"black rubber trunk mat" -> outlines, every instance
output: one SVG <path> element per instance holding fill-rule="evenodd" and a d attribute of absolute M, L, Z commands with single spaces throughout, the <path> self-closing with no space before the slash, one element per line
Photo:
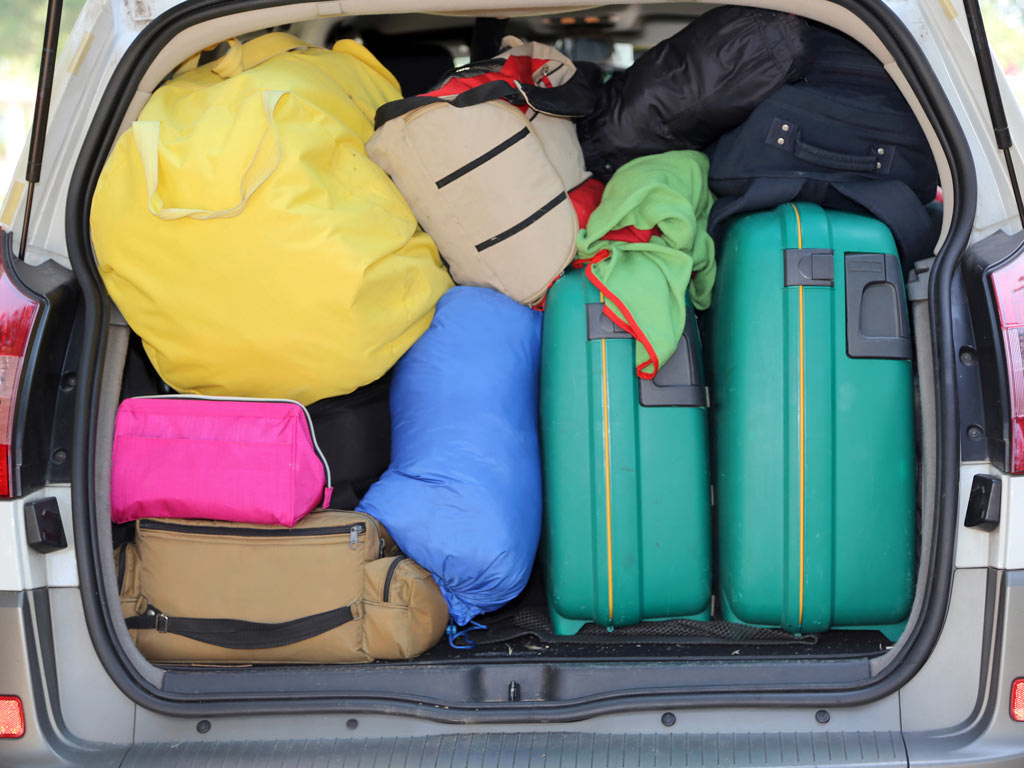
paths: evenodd
<path fill-rule="evenodd" d="M 701 621 L 682 619 L 643 622 L 636 625 L 617 628 L 612 631 L 595 624 L 586 624 L 575 636 L 554 635 L 546 610 L 528 604 L 513 611 L 481 616 L 478 621 L 487 629 L 471 630 L 456 643 L 479 645 L 503 642 L 522 637 L 533 637 L 545 643 L 570 644 L 601 644 L 646 642 L 655 643 L 718 644 L 727 643 L 731 645 L 742 644 L 763 645 L 786 644 L 814 645 L 818 638 L 813 634 L 798 636 L 776 629 L 756 627 L 719 620 Z"/>

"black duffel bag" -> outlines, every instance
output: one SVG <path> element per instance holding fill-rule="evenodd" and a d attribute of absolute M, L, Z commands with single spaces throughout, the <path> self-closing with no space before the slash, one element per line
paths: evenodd
<path fill-rule="evenodd" d="M 816 56 L 808 67 L 804 82 L 783 86 L 761 103 L 741 125 L 723 136 L 710 149 L 709 185 L 718 198 L 710 214 L 709 230 L 716 238 L 725 219 L 740 213 L 771 208 L 795 200 L 817 203 L 828 208 L 868 213 L 886 224 L 894 235 L 904 266 L 931 255 L 938 235 L 938 222 L 925 208 L 936 196 L 938 176 L 934 159 L 918 121 L 880 63 L 859 45 L 832 31 L 818 28 L 814 32 Z"/>
<path fill-rule="evenodd" d="M 391 429 L 389 402 L 390 373 L 378 380 L 345 395 L 320 400 L 307 407 L 318 445 L 330 469 L 333 488 L 331 507 L 341 509 L 354 509 L 370 486 L 377 481 L 389 465 Z"/>

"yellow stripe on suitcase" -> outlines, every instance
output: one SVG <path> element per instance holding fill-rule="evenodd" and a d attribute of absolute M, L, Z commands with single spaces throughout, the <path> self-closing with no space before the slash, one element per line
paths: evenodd
<path fill-rule="evenodd" d="M 613 618 L 613 570 L 611 496 L 610 437 L 610 428 L 608 394 L 607 355 L 606 339 L 601 338 L 602 369 L 602 402 L 603 424 L 604 464 L 605 496 L 607 554 L 608 589 L 608 619 L 610 623 Z"/>
<path fill-rule="evenodd" d="M 799 586 L 798 609 L 798 625 L 802 625 L 803 619 L 804 594 L 805 546 L 805 360 L 804 337 L 804 285 L 799 285 L 799 392 L 798 399 L 799 461 Z M 797 205 L 791 204 L 796 216 L 796 224 L 798 248 L 803 249 L 801 218 Z"/>

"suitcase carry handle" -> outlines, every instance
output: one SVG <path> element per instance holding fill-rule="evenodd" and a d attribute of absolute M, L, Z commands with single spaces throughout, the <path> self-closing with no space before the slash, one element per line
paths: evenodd
<path fill-rule="evenodd" d="M 233 217 L 242 212 L 250 197 L 269 177 L 277 167 L 281 158 L 281 147 L 274 112 L 281 98 L 290 92 L 277 90 L 264 90 L 261 95 L 263 109 L 267 122 L 265 131 L 258 143 L 248 167 L 242 172 L 239 182 L 239 201 L 231 207 L 222 209 L 207 209 L 183 207 L 168 207 L 158 192 L 159 178 L 159 141 L 160 123 L 156 121 L 137 121 L 132 124 L 132 132 L 141 161 L 146 185 L 147 203 L 151 213 L 166 222 L 187 217 L 199 220 Z M 271 159 L 260 162 L 272 145 L 273 153 Z"/>
<path fill-rule="evenodd" d="M 705 386 L 696 321 L 692 308 L 688 306 L 684 330 L 675 350 L 672 355 L 652 379 L 639 379 L 638 396 L 640 405 L 647 407 L 675 406 L 680 407 L 707 407 L 707 391 Z M 618 339 L 634 341 L 634 337 L 626 330 L 616 325 L 604 311 L 605 305 L 598 301 L 586 304 L 587 332 L 588 341 L 600 339 Z"/>
<path fill-rule="evenodd" d="M 911 359 L 912 354 L 907 307 L 900 262 L 895 254 L 846 252 L 845 257 L 845 270 L 847 333 L 847 356 L 853 358 Z"/>
<path fill-rule="evenodd" d="M 190 639 L 225 648 L 244 650 L 273 648 L 292 644 L 317 636 L 353 620 L 353 614 L 349 606 L 281 623 L 263 623 L 229 619 L 191 618 L 169 617 L 150 604 L 143 614 L 126 618 L 127 629 L 154 629 L 159 632 L 179 635 Z"/>
<path fill-rule="evenodd" d="M 797 134 L 792 140 L 794 156 L 799 159 L 812 164 L 839 171 L 866 172 L 874 172 L 882 167 L 876 154 L 856 155 L 842 153 L 822 148 L 806 142 Z"/>

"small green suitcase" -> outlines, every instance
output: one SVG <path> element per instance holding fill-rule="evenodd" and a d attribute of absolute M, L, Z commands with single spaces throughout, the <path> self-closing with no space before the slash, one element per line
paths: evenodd
<path fill-rule="evenodd" d="M 708 618 L 711 592 L 710 483 L 707 453 L 706 397 L 695 317 L 690 309 L 680 346 L 650 382 L 638 379 L 635 368 L 635 340 L 605 317 L 600 295 L 579 270 L 565 275 L 549 291 L 544 314 L 541 386 L 541 410 L 545 511 L 541 555 L 554 633 L 573 635 L 588 621 L 611 629 L 653 619 Z"/>
<path fill-rule="evenodd" d="M 714 448 L 717 537 L 717 582 L 724 618 L 806 634 L 834 628 L 874 628 L 894 639 L 902 630 L 913 596 L 915 557 L 915 455 L 910 334 L 902 272 L 893 238 L 883 223 L 865 216 L 825 210 L 814 204 L 783 204 L 774 210 L 736 217 L 725 234 L 710 314 L 709 371 Z"/>

